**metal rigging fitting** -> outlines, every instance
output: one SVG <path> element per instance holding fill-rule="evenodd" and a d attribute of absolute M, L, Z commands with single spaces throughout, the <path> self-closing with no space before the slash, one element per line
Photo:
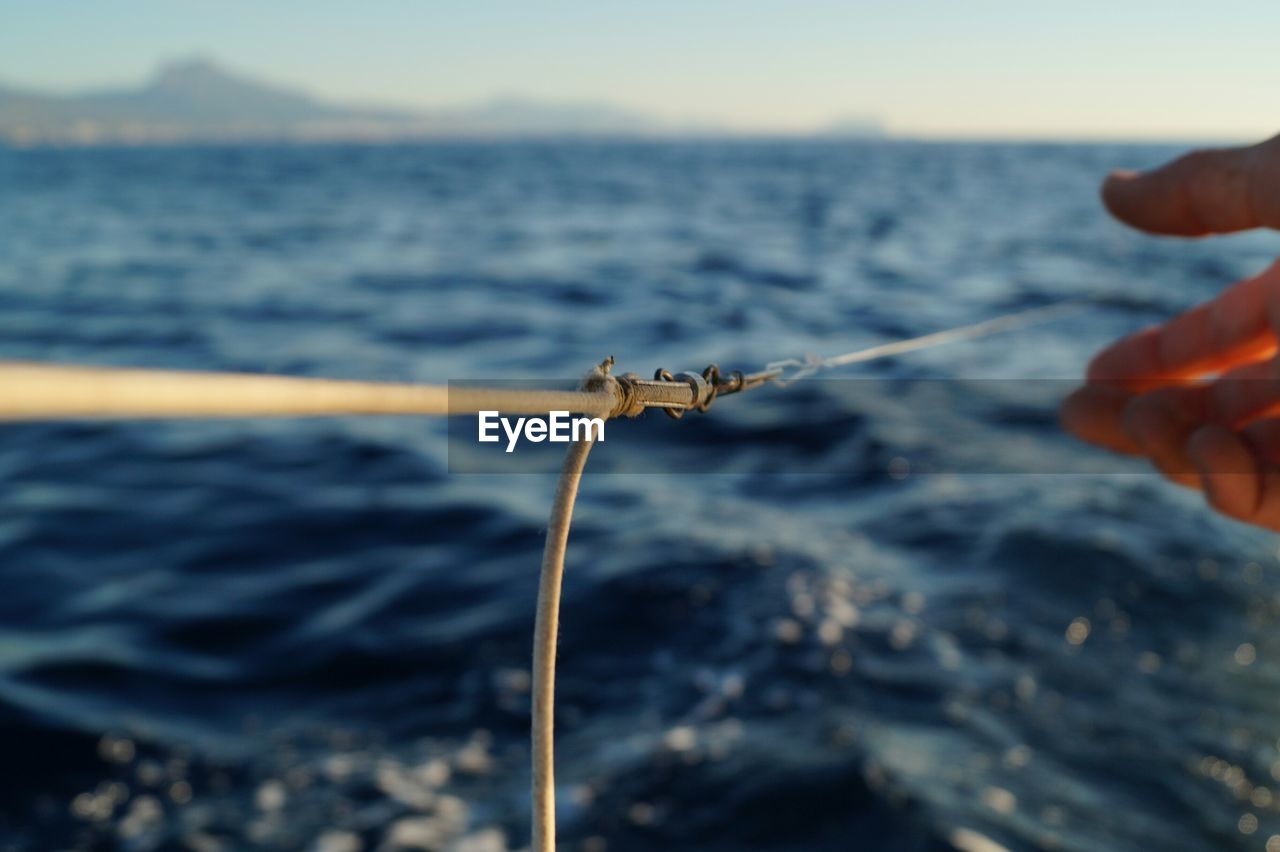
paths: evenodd
<path fill-rule="evenodd" d="M 610 417 L 635 417 L 647 408 L 660 408 L 675 420 L 681 418 L 686 410 L 706 411 L 718 396 L 738 393 L 777 379 L 783 370 L 771 369 L 749 374 L 735 370 L 725 376 L 717 365 L 711 364 L 700 373 L 684 372 L 675 373 L 662 369 L 656 371 L 653 379 L 643 379 L 633 373 L 616 376 L 610 375 L 615 360 L 611 355 L 589 373 L 582 386 L 583 391 L 600 391 L 609 386 L 619 399 L 611 412 Z"/>
<path fill-rule="evenodd" d="M 691 403 L 680 408 L 664 407 L 665 412 L 674 419 L 680 419 L 689 408 L 705 413 L 718 396 L 733 394 L 748 390 L 775 379 L 780 375 L 782 371 L 770 370 L 748 374 L 736 369 L 725 376 L 714 362 L 707 366 L 701 374 L 690 372 L 672 373 L 663 369 L 655 371 L 654 381 L 683 383 L 691 387 L 693 396 Z"/>

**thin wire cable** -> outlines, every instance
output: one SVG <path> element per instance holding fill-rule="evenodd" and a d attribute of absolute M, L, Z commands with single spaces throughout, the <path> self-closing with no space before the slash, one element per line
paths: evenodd
<path fill-rule="evenodd" d="M 593 442 L 588 438 L 572 444 L 565 457 L 557 485 L 544 548 L 536 610 L 532 673 L 532 852 L 554 852 L 556 844 L 554 769 L 554 698 L 560 600 L 566 550 L 573 510 L 583 470 Z"/>
<path fill-rule="evenodd" d="M 784 385 L 822 370 L 871 361 L 966 340 L 972 340 L 1030 325 L 1046 322 L 1081 310 L 1086 304 L 1079 302 L 1064 302 L 1003 315 L 976 323 L 828 357 L 809 356 L 804 359 L 788 359 L 770 362 L 765 371 L 779 371 L 779 384 Z M 795 368 L 795 374 L 786 377 L 785 370 Z"/>

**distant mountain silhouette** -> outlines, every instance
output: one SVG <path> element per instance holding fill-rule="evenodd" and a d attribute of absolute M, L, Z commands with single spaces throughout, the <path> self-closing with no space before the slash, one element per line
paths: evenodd
<path fill-rule="evenodd" d="M 467 133 L 479 133 L 490 135 L 593 134 L 626 134 L 659 132 L 662 126 L 656 120 L 643 114 L 603 104 L 538 101 L 514 97 L 505 97 L 461 109 L 436 111 L 426 114 L 436 127 Z"/>
<path fill-rule="evenodd" d="M 831 138 L 850 138 L 859 139 L 884 137 L 888 134 L 879 120 L 871 116 L 861 115 L 843 117 L 816 131 L 815 135 Z"/>
<path fill-rule="evenodd" d="M 651 132 L 655 123 L 644 116 L 611 107 L 591 104 L 548 104 L 512 98 L 460 109 L 419 112 L 346 106 L 324 101 L 295 90 L 260 82 L 203 59 L 191 59 L 165 65 L 141 87 L 64 96 L 42 94 L 0 86 L 0 139 L 18 143 L 74 143 L 260 139 L 387 139 L 437 136 L 561 134 L 631 134 Z"/>
<path fill-rule="evenodd" d="M 0 86 L 0 141 L 15 144 L 71 144 L 262 140 L 385 140 L 446 137 L 594 136 L 647 136 L 676 133 L 703 135 L 724 133 L 713 126 L 668 126 L 650 116 L 604 104 L 584 103 L 550 103 L 518 98 L 503 98 L 460 108 L 416 111 L 349 106 L 323 100 L 296 90 L 262 82 L 224 68 L 210 60 L 198 58 L 169 63 L 138 88 L 98 91 L 75 95 L 51 95 Z M 868 123 L 861 135 L 874 135 Z"/>

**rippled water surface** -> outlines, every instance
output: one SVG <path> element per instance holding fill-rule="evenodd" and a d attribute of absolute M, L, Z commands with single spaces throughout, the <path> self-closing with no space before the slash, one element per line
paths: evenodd
<path fill-rule="evenodd" d="M 990 474 L 886 475 L 885 464 L 916 439 L 884 423 L 901 378 L 1070 379 L 1104 341 L 1208 296 L 1277 253 L 1267 235 L 1184 243 L 1141 238 L 1105 220 L 1094 187 L 1110 167 L 1153 165 L 1175 149 L 1092 146 L 708 143 L 0 151 L 0 357 L 395 380 L 572 377 L 611 353 L 625 369 L 757 366 L 776 358 L 839 352 L 1073 297 L 1092 307 L 1052 324 L 853 369 L 866 393 L 765 389 L 677 423 L 655 414 L 619 428 L 591 459 L 598 470 L 638 447 L 662 473 L 587 477 L 571 542 L 560 648 L 558 774 L 562 847 L 569 850 L 1257 849 L 1280 830 L 1280 675 L 1273 656 L 1280 583 L 1275 538 L 1210 516 L 1196 499 L 1131 466 L 1106 475 Z M 545 474 L 451 475 L 443 422 L 356 418 L 278 422 L 29 424 L 0 427 L 0 849 L 503 849 L 525 846 L 529 655 L 537 567 L 553 480 Z M 998 429 L 1030 459 L 1093 459 L 1059 435 L 1044 405 L 1024 417 L 954 410 L 958 444 Z"/>

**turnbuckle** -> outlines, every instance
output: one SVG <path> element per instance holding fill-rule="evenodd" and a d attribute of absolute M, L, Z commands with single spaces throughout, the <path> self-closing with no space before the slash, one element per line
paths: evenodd
<path fill-rule="evenodd" d="M 663 407 L 664 412 L 674 419 L 680 419 L 689 408 L 705 413 L 718 396 L 738 393 L 755 387 L 777 378 L 780 371 L 767 370 L 759 373 L 745 374 L 740 370 L 731 371 L 726 376 L 715 363 L 707 366 L 701 373 L 687 372 L 672 373 L 664 369 L 655 370 L 654 381 L 683 383 L 690 386 L 693 392 L 693 403 L 682 407 Z"/>

